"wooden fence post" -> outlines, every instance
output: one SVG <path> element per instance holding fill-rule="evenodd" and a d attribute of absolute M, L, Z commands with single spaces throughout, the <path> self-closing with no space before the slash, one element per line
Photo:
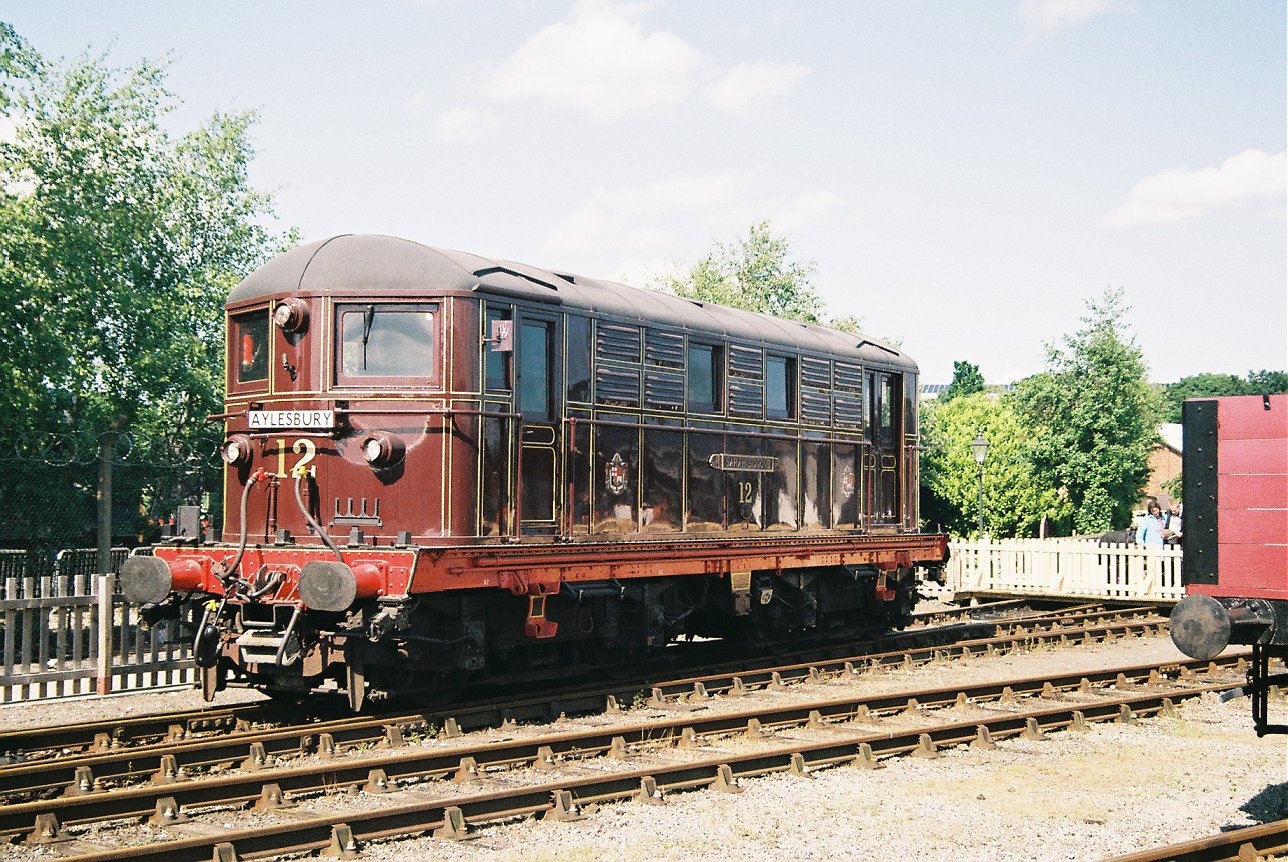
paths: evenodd
<path fill-rule="evenodd" d="M 102 695 L 110 694 L 112 688 L 112 679 L 114 615 L 113 599 L 114 595 L 114 576 L 111 572 L 97 575 L 97 636 L 96 640 L 97 652 L 97 694 Z"/>

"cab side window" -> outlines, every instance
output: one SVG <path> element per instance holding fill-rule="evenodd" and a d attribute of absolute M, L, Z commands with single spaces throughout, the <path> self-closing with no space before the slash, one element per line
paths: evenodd
<path fill-rule="evenodd" d="M 795 418 L 795 361 L 787 357 L 770 355 L 767 359 L 766 370 L 766 414 L 768 418 L 777 419 Z"/>
<path fill-rule="evenodd" d="M 269 335 L 269 312 L 265 309 L 237 317 L 234 324 L 235 330 L 234 342 L 237 352 L 235 359 L 237 383 L 246 383 L 266 381 L 268 377 Z"/>
<path fill-rule="evenodd" d="M 690 343 L 688 350 L 688 358 L 686 382 L 687 407 L 690 412 L 711 413 L 719 412 L 721 407 L 722 379 L 722 350 L 717 346 Z"/>

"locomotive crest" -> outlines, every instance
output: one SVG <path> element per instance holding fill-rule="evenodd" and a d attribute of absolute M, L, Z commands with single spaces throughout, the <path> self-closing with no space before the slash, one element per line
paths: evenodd
<path fill-rule="evenodd" d="M 628 464 L 621 458 L 620 453 L 615 453 L 612 459 L 606 464 L 605 475 L 605 484 L 608 491 L 615 496 L 619 496 L 626 491 L 628 484 Z"/>
<path fill-rule="evenodd" d="M 854 470 L 852 466 L 846 465 L 841 472 L 840 481 L 840 489 L 843 496 L 847 498 L 854 494 L 856 486 L 856 479 Z"/>

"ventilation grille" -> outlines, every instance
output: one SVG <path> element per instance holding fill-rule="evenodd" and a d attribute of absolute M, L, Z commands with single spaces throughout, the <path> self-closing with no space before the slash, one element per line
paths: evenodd
<path fill-rule="evenodd" d="M 596 359 L 633 363 L 640 362 L 640 331 L 638 327 L 601 324 L 598 328 L 596 344 Z"/>
<path fill-rule="evenodd" d="M 682 370 L 685 366 L 685 357 L 683 337 L 677 334 L 651 331 L 646 332 L 645 359 L 647 364 Z"/>
<path fill-rule="evenodd" d="M 672 411 L 682 411 L 684 407 L 685 389 L 684 377 L 679 374 L 664 373 L 651 371 L 645 375 L 645 400 L 647 408 Z"/>
<path fill-rule="evenodd" d="M 605 405 L 638 407 L 640 402 L 640 372 L 602 367 L 596 370 L 596 403 Z"/>
<path fill-rule="evenodd" d="M 740 377 L 755 380 L 763 380 L 763 353 L 759 350 L 734 345 L 730 350 L 730 365 L 729 372 L 732 377 Z"/>

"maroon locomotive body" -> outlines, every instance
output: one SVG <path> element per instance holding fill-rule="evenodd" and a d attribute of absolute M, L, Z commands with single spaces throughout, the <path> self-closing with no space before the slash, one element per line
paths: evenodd
<path fill-rule="evenodd" d="M 1187 400 L 1183 405 L 1184 441 L 1183 467 L 1184 537 L 1183 577 L 1187 595 L 1174 609 L 1171 619 L 1171 638 L 1182 652 L 1199 659 L 1211 659 L 1231 644 L 1251 645 L 1254 653 L 1247 690 L 1250 695 L 1256 733 L 1288 733 L 1288 726 L 1271 724 L 1268 719 L 1269 686 L 1288 684 L 1288 674 L 1270 672 L 1270 659 L 1288 660 L 1288 394 Z"/>
<path fill-rule="evenodd" d="M 121 573 L 123 590 L 154 619 L 175 613 L 183 599 L 206 599 L 195 643 L 208 698 L 230 678 L 278 693 L 301 693 L 331 678 L 346 688 L 356 709 L 367 693 L 452 685 L 472 676 L 498 680 L 557 676 L 630 661 L 685 634 L 740 640 L 753 645 L 881 632 L 907 623 L 914 598 L 914 568 L 944 563 L 947 538 L 918 532 L 916 365 L 895 348 L 856 335 L 387 237 L 343 236 L 290 250 L 248 277 L 228 296 L 225 431 L 225 508 L 221 541 L 173 541 L 131 558 Z"/>

